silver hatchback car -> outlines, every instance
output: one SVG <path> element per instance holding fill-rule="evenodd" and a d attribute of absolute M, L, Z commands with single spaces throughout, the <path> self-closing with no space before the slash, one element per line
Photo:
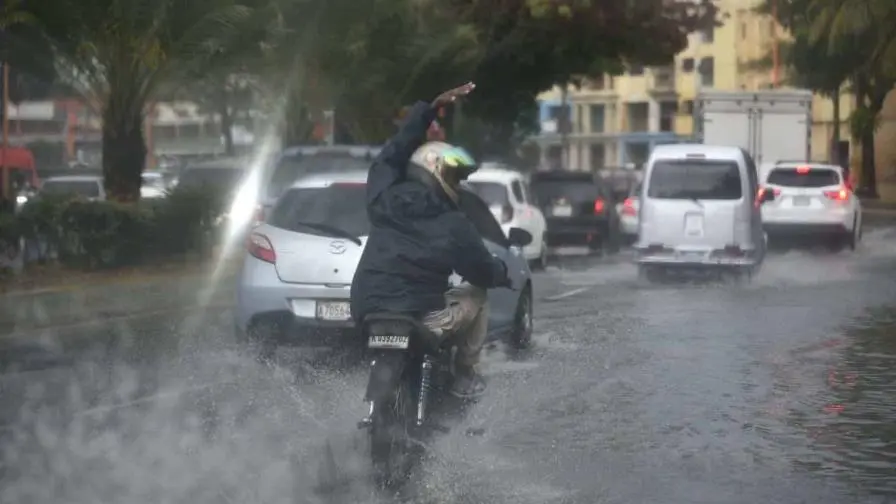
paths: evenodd
<path fill-rule="evenodd" d="M 351 342 L 354 331 L 349 302 L 351 282 L 370 230 L 366 207 L 366 186 L 367 170 L 309 175 L 301 178 L 280 196 L 263 223 L 254 228 L 249 237 L 247 254 L 238 278 L 235 324 L 238 339 L 244 342 L 261 340 L 271 346 L 275 343 L 333 346 Z M 531 273 L 521 250 L 532 235 L 522 230 L 515 230 L 512 235 L 518 243 L 511 243 L 485 203 L 471 192 L 462 190 L 461 207 L 479 230 L 488 249 L 508 265 L 514 289 L 493 289 L 489 291 L 490 314 L 489 339 L 505 337 L 515 346 L 526 347 L 531 340 L 533 295 Z"/>

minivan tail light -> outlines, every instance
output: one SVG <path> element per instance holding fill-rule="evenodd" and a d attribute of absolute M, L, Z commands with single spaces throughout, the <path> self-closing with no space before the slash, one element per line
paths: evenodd
<path fill-rule="evenodd" d="M 838 190 L 823 191 L 825 197 L 832 200 L 837 201 L 844 201 L 848 200 L 849 196 L 849 192 L 846 188 L 842 188 Z"/>
<path fill-rule="evenodd" d="M 594 202 L 594 213 L 596 214 L 600 214 L 604 212 L 605 208 L 605 203 L 603 199 L 601 198 L 597 198 Z"/>
<path fill-rule="evenodd" d="M 622 215 L 635 216 L 637 213 L 634 207 L 634 200 L 631 198 L 626 198 L 623 202 Z"/>
<path fill-rule="evenodd" d="M 502 206 L 501 220 L 502 225 L 512 221 L 514 216 L 514 209 L 510 204 L 506 204 Z"/>
<path fill-rule="evenodd" d="M 248 253 L 252 256 L 260 260 L 268 263 L 275 264 L 276 260 L 276 255 L 273 247 L 269 239 L 264 235 L 260 233 L 251 233 L 248 240 Z"/>

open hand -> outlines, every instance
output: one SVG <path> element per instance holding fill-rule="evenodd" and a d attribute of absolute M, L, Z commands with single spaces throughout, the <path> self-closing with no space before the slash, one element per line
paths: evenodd
<path fill-rule="evenodd" d="M 433 106 L 443 106 L 452 103 L 461 97 L 465 96 L 475 89 L 475 85 L 473 82 L 469 82 L 461 86 L 448 90 L 439 95 L 433 102 Z"/>

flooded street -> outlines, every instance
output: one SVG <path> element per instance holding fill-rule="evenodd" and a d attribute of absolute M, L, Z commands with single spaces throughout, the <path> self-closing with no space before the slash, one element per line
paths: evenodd
<path fill-rule="evenodd" d="M 450 432 L 435 437 L 405 496 L 383 496 L 369 485 L 364 437 L 355 424 L 363 415 L 366 366 L 356 362 L 337 367 L 310 364 L 306 351 L 283 348 L 269 366 L 234 348 L 230 311 L 225 307 L 167 315 L 151 314 L 91 325 L 46 329 L 26 335 L 31 352 L 8 346 L 0 355 L 2 407 L 0 504 L 373 502 L 690 504 L 747 503 L 879 503 L 896 498 L 896 229 L 870 229 L 856 253 L 795 250 L 774 252 L 750 285 L 693 283 L 645 284 L 625 256 L 608 259 L 564 257 L 536 276 L 536 345 L 529 351 L 514 354 L 498 343 L 484 357 L 489 388 L 484 398 L 450 423 Z"/>

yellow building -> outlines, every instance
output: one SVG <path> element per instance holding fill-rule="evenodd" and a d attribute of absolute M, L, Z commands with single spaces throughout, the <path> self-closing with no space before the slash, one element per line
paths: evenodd
<path fill-rule="evenodd" d="M 580 89 L 568 89 L 565 107 L 562 90 L 557 88 L 540 96 L 541 106 L 542 133 L 534 139 L 542 146 L 542 165 L 562 165 L 574 170 L 595 170 L 605 167 L 643 163 L 654 145 L 685 141 L 694 135 L 693 102 L 700 89 L 745 90 L 768 88 L 772 82 L 771 72 L 757 72 L 749 70 L 749 62 L 757 60 L 769 53 L 776 27 L 769 17 L 754 13 L 758 0 L 720 0 L 717 4 L 721 11 L 722 25 L 709 30 L 691 34 L 687 48 L 673 59 L 669 66 L 657 68 L 632 67 L 625 74 L 613 77 L 607 76 L 589 81 Z"/>

